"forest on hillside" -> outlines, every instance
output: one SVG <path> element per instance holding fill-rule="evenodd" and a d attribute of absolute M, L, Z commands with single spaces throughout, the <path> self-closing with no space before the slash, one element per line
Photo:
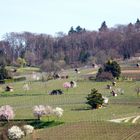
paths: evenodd
<path fill-rule="evenodd" d="M 42 68 L 42 70 L 49 71 L 63 68 L 68 66 L 75 67 L 82 65 L 95 63 L 99 64 L 103 64 L 106 60 L 111 59 L 117 58 L 128 59 L 137 54 L 140 53 L 140 21 L 139 19 L 133 24 L 131 23 L 127 25 L 118 25 L 109 29 L 105 21 L 101 25 L 98 31 L 89 31 L 79 26 L 75 28 L 71 27 L 67 34 L 62 33 L 64 32 L 59 32 L 56 38 L 50 35 L 44 34 L 39 34 L 28 32 L 16 33 L 18 32 L 13 32 L 5 34 L 3 40 L 0 41 L 0 64 L 5 63 L 3 64 L 10 65 L 18 65 L 19 60 L 24 60 L 28 66 L 38 66 Z"/>

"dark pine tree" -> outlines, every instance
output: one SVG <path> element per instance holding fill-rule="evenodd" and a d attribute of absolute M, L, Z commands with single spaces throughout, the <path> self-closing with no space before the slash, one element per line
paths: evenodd
<path fill-rule="evenodd" d="M 86 104 L 89 104 L 92 108 L 93 109 L 99 108 L 101 105 L 102 107 L 102 105 L 104 101 L 104 100 L 101 93 L 98 92 L 98 89 L 97 91 L 94 87 L 94 89 L 92 89 L 90 94 L 88 94 L 87 98 L 86 96 L 87 100 Z"/>
<path fill-rule="evenodd" d="M 84 30 L 79 26 L 76 27 L 76 32 L 79 33 L 80 33 Z"/>
<path fill-rule="evenodd" d="M 72 33 L 76 33 L 76 32 L 73 27 L 74 26 L 72 26 L 69 31 L 68 34 L 69 35 L 74 34 Z"/>
<path fill-rule="evenodd" d="M 101 24 L 101 28 L 100 26 L 99 31 L 107 31 L 108 28 L 106 24 L 106 21 L 105 21 Z"/>
<path fill-rule="evenodd" d="M 121 69 L 119 64 L 115 61 L 108 61 L 104 66 L 104 70 L 105 72 L 109 72 L 112 73 L 113 77 L 115 78 L 119 78 L 119 77 L 121 73 Z"/>
<path fill-rule="evenodd" d="M 135 24 L 135 26 L 138 32 L 140 29 L 140 20 L 138 18 Z"/>

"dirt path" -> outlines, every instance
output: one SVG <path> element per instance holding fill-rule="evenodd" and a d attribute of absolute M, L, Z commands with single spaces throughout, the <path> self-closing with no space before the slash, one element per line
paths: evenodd
<path fill-rule="evenodd" d="M 136 122 L 140 117 L 140 116 L 138 116 L 134 118 L 132 122 L 132 123 L 136 123 Z"/>
<path fill-rule="evenodd" d="M 123 70 L 120 72 L 125 73 L 140 73 L 140 70 Z"/>
<path fill-rule="evenodd" d="M 136 116 L 134 116 L 122 118 L 115 119 L 109 120 L 110 122 L 121 123 L 123 122 L 126 123 L 130 121 L 132 119 L 131 123 L 138 123 L 136 122 L 140 119 L 140 115 Z"/>
<path fill-rule="evenodd" d="M 127 74 L 132 73 L 137 73 L 135 74 L 140 73 L 140 70 L 123 70 L 120 72 L 125 73 L 129 73 Z M 96 71 L 92 71 L 94 72 L 90 72 L 87 74 L 96 74 L 98 72 Z"/>

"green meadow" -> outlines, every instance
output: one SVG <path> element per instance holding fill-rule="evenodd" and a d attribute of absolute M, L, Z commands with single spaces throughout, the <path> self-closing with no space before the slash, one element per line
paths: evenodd
<path fill-rule="evenodd" d="M 30 89 L 29 91 L 25 91 L 23 88 L 25 81 L 21 82 L 8 83 L 13 87 L 14 91 L 12 92 L 5 92 L 4 89 L 7 84 L 0 85 L 1 90 L 0 97 L 0 106 L 5 105 L 11 105 L 14 109 L 16 115 L 14 120 L 9 123 L 14 124 L 20 124 L 24 123 L 33 124 L 36 128 L 33 134 L 27 136 L 22 139 L 27 140 L 88 140 L 140 140 L 140 118 L 135 123 L 131 123 L 131 120 L 127 123 L 122 122 L 120 123 L 110 122 L 109 120 L 140 115 L 140 97 L 135 93 L 135 88 L 140 85 L 140 81 L 136 80 L 131 81 L 125 80 L 118 80 L 116 86 L 112 89 L 116 89 L 120 88 L 124 90 L 124 94 L 120 94 L 116 97 L 112 96 L 109 89 L 105 88 L 107 84 L 111 84 L 111 82 L 97 82 L 94 80 L 88 80 L 87 75 L 91 75 L 92 71 L 94 74 L 98 70 L 93 70 L 92 68 L 86 69 L 81 69 L 81 74 L 76 74 L 72 69 L 66 71 L 70 78 L 68 79 L 60 79 L 45 81 L 36 81 L 28 82 Z M 36 105 L 49 105 L 53 107 L 60 107 L 64 109 L 64 113 L 62 117 L 58 119 L 53 118 L 53 117 L 48 120 L 48 118 L 42 117 L 41 122 L 37 122 L 40 124 L 35 124 L 35 119 L 33 115 L 33 107 Z M 90 108 L 86 103 L 86 97 L 90 92 L 92 88 L 97 88 L 101 94 L 109 98 L 109 103 L 101 108 L 100 109 L 92 110 Z M 71 88 L 67 90 L 63 88 L 63 83 L 72 80 L 77 81 L 77 88 Z M 49 95 L 48 93 L 54 89 L 62 89 L 65 94 L 59 95 Z M 9 127 L 1 122 L 0 129 L 3 133 L 3 129 Z M 23 70 L 19 72 L 22 73 Z"/>

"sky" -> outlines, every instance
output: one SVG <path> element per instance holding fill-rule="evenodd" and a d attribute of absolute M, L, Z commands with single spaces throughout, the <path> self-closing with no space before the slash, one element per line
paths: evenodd
<path fill-rule="evenodd" d="M 57 32 L 62 32 L 67 33 L 72 25 L 75 29 L 79 24 L 83 28 L 93 31 L 98 29 L 103 21 L 106 21 L 108 27 L 113 27 L 118 24 L 122 24 L 125 25 L 131 23 L 129 22 L 135 23 L 137 19 L 140 15 L 139 13 L 140 7 L 140 0 L 0 0 L 0 39 L 5 34 L 11 32 L 22 32 L 26 31 L 36 33 L 42 33 L 49 34 L 55 36 Z"/>

